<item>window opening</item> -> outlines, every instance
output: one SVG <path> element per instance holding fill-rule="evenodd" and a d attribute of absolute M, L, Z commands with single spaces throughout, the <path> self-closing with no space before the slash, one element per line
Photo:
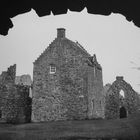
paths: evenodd
<path fill-rule="evenodd" d="M 56 73 L 56 69 L 55 65 L 50 65 L 50 74 L 52 74 Z"/>
<path fill-rule="evenodd" d="M 119 90 L 121 91 L 119 92 L 121 97 L 125 98 L 123 97 L 125 97 L 124 92 L 123 90 Z"/>

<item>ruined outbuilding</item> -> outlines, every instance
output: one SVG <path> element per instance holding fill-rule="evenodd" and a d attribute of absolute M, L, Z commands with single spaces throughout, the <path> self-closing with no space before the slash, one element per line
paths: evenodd
<path fill-rule="evenodd" d="M 55 39 L 45 50 L 37 59 L 34 63 L 33 74 L 33 86 L 32 109 L 32 121 L 37 122 L 43 121 L 62 120 L 77 120 L 91 118 L 102 118 L 104 117 L 102 100 L 103 96 L 102 94 L 103 88 L 102 72 L 102 68 L 98 62 L 97 63 L 96 55 L 91 56 L 78 42 L 74 42 L 66 38 L 65 33 L 65 29 L 60 27 L 57 31 L 57 36 Z"/>
<path fill-rule="evenodd" d="M 123 118 L 128 117 L 128 116 L 137 112 L 138 112 L 139 108 L 139 104 L 140 100 L 139 101 L 138 95 L 131 86 L 131 85 L 124 80 L 122 76 L 117 76 L 115 81 L 111 85 L 107 86 L 110 88 L 106 91 L 105 104 L 105 117 L 108 119 L 112 119 Z"/>
<path fill-rule="evenodd" d="M 0 76 L 0 120 L 2 120 L 9 123 L 19 123 L 30 122 L 31 118 L 31 99 L 29 96 L 29 92 L 30 86 L 20 85 L 15 84 L 16 70 L 16 66 L 15 64 L 11 66 L 10 66 L 7 71 L 2 72 L 2 73 Z"/>

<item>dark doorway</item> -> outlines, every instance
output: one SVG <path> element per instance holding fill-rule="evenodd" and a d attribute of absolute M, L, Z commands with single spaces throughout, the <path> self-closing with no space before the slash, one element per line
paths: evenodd
<path fill-rule="evenodd" d="M 126 118 L 127 116 L 127 112 L 125 108 L 123 107 L 121 107 L 120 110 L 120 118 Z"/>

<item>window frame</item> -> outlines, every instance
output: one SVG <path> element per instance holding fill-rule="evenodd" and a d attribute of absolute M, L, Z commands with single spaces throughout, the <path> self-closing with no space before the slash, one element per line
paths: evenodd
<path fill-rule="evenodd" d="M 49 74 L 50 73 L 51 74 L 55 74 L 56 72 L 56 66 L 54 64 L 50 64 Z"/>

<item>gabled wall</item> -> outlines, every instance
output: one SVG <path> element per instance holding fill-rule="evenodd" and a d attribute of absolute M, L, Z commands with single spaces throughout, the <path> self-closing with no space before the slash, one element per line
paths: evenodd
<path fill-rule="evenodd" d="M 110 87 L 106 96 L 105 114 L 105 117 L 108 119 L 113 119 L 120 118 L 120 108 L 123 107 L 125 108 L 127 113 L 127 117 L 131 114 L 133 114 L 137 112 L 138 110 L 139 105 L 138 101 L 137 97 L 138 98 L 137 94 L 133 89 L 130 84 L 129 84 L 123 80 L 123 77 L 119 76 L 117 77 L 116 78 L 116 79 Z M 120 98 L 120 90 L 123 90 L 124 92 L 124 99 Z"/>
<path fill-rule="evenodd" d="M 87 52 L 79 48 L 77 44 L 65 38 L 56 38 L 51 44 L 45 52 L 40 56 L 38 60 L 36 60 L 34 64 L 33 75 L 33 89 L 32 120 L 36 122 L 42 121 L 61 120 L 85 119 L 87 118 L 102 117 L 103 115 L 101 110 L 102 106 L 99 102 L 101 99 L 101 92 L 103 87 L 102 78 L 102 70 L 96 72 L 96 79 L 92 70 L 94 66 L 93 67 L 89 66 L 87 62 L 90 56 Z M 96 106 L 95 110 L 97 110 L 95 115 L 89 113 L 90 108 L 89 97 L 94 94 L 96 100 Z M 49 73 L 51 63 L 56 66 L 56 73 L 54 74 Z M 90 86 L 89 88 L 89 84 L 91 84 Z"/>

